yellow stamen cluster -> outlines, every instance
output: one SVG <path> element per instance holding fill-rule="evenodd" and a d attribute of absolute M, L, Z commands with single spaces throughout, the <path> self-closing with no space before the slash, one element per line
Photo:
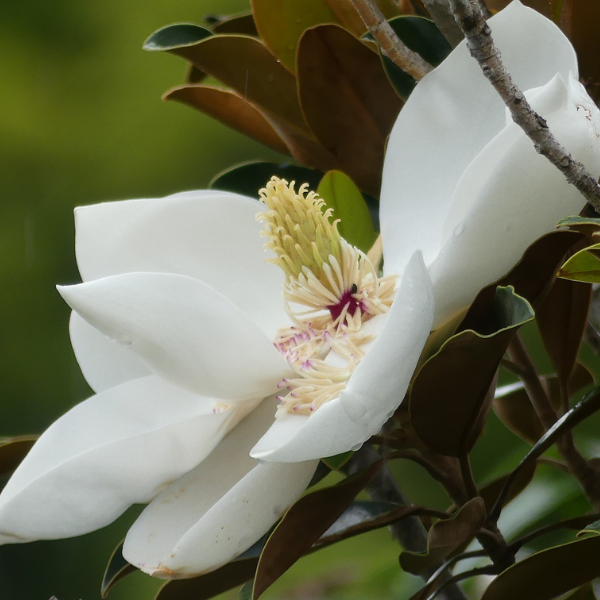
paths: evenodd
<path fill-rule="evenodd" d="M 269 210 L 257 214 L 257 220 L 266 223 L 262 234 L 267 238 L 266 247 L 275 252 L 277 257 L 271 261 L 280 266 L 289 278 L 297 278 L 307 268 L 327 287 L 327 277 L 323 270 L 324 265 L 330 262 L 330 256 L 341 259 L 343 241 L 337 229 L 337 221 L 331 223 L 332 209 L 324 209 L 325 202 L 314 192 L 307 192 L 308 184 L 301 185 L 297 194 L 294 189 L 294 182 L 290 185 L 274 176 L 258 194 Z"/>
<path fill-rule="evenodd" d="M 337 221 L 331 221 L 333 209 L 325 209 L 325 203 L 313 192 L 308 192 L 306 183 L 295 192 L 294 185 L 273 177 L 259 195 L 269 209 L 258 214 L 256 219 L 264 223 L 263 236 L 267 238 L 265 247 L 273 251 L 277 257 L 269 260 L 282 268 L 286 275 L 284 298 L 293 326 L 279 331 L 274 342 L 297 376 L 280 383 L 288 392 L 280 401 L 279 415 L 286 412 L 308 414 L 337 396 L 344 388 L 364 354 L 361 348 L 373 338 L 361 330 L 364 321 L 388 311 L 394 298 L 397 276 L 379 277 L 368 257 L 341 237 L 337 229 Z"/>

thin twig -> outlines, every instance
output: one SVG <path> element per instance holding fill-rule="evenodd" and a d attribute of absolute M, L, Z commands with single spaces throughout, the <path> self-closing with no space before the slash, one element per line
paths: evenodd
<path fill-rule="evenodd" d="M 499 94 L 511 113 L 513 119 L 533 142 L 537 152 L 544 156 L 565 175 L 568 182 L 575 186 L 595 209 L 600 211 L 600 186 L 597 181 L 580 162 L 574 159 L 558 142 L 549 130 L 546 121 L 532 109 L 521 90 L 517 87 L 501 61 L 500 53 L 493 41 L 490 28 L 487 23 L 477 0 L 448 0 L 458 24 L 465 36 L 472 56 L 477 60 L 484 74 Z"/>
<path fill-rule="evenodd" d="M 384 55 L 417 81 L 434 68 L 417 53 L 413 51 L 400 40 L 373 0 L 352 0 L 353 5 L 368 29 L 378 43 Z"/>

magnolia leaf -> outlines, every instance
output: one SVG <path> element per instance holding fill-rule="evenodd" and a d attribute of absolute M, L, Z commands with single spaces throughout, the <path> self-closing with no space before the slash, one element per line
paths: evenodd
<path fill-rule="evenodd" d="M 592 584 L 586 584 L 578 589 L 574 592 L 563 599 L 566 600 L 597 600 L 596 596 L 594 593 Z"/>
<path fill-rule="evenodd" d="M 224 34 L 237 34 L 253 36 L 258 36 L 257 29 L 252 14 L 249 12 L 235 15 L 221 19 L 211 27 L 215 33 Z"/>
<path fill-rule="evenodd" d="M 209 188 L 228 191 L 256 198 L 260 189 L 264 188 L 273 175 L 286 180 L 290 183 L 296 181 L 296 191 L 303 183 L 308 183 L 310 189 L 316 190 L 322 177 L 321 174 L 309 169 L 286 163 L 279 164 L 265 161 L 256 161 L 234 166 L 218 174 L 209 184 Z"/>
<path fill-rule="evenodd" d="M 253 585 L 254 581 L 250 580 L 243 585 L 240 589 L 238 595 L 238 600 L 251 600 L 252 598 Z"/>
<path fill-rule="evenodd" d="M 474 328 L 461 331 L 447 340 L 436 354 L 426 361 L 419 371 L 412 385 L 409 403 L 409 411 L 413 427 L 420 438 L 430 449 L 447 456 L 460 456 L 470 451 L 478 437 L 493 396 L 490 392 L 500 361 L 517 329 L 525 323 L 533 319 L 534 313 L 528 301 L 514 293 L 513 287 L 498 287 L 493 303 L 484 310 L 480 306 L 476 312 L 483 317 Z M 484 298 L 478 302 L 488 302 Z"/>
<path fill-rule="evenodd" d="M 261 37 L 266 45 L 277 58 L 293 73 L 296 69 L 296 53 L 299 40 L 305 30 L 316 25 L 327 23 L 339 23 L 338 19 L 325 0 L 303 0 L 300 4 L 295 0 L 251 0 L 252 8 L 256 25 Z"/>
<path fill-rule="evenodd" d="M 600 283 L 600 244 L 594 244 L 576 253 L 568 259 L 558 272 L 558 277 L 570 280 L 591 283 Z"/>
<path fill-rule="evenodd" d="M 527 600 L 551 600 L 600 576 L 600 562 L 598 558 L 600 551 L 600 536 L 594 535 L 571 542 L 550 548 L 533 554 L 511 566 L 492 581 L 481 600 L 504 600 L 508 598 L 527 598 Z"/>
<path fill-rule="evenodd" d="M 9 437 L 0 439 L 0 477 L 7 475 L 16 469 L 27 454 L 39 436 L 35 435 L 25 435 L 23 436 Z"/>
<path fill-rule="evenodd" d="M 554 281 L 557 270 L 564 261 L 565 254 L 575 244 L 584 239 L 583 235 L 575 231 L 560 230 L 549 233 L 536 240 L 525 252 L 520 262 L 505 276 L 497 282 L 483 289 L 478 295 L 462 323 L 461 328 L 469 328 L 471 322 L 478 322 L 482 317 L 477 313 L 481 310 L 486 310 L 487 304 L 480 302 L 487 297 L 488 302 L 492 301 L 497 285 L 506 286 L 510 285 L 514 287 L 516 293 L 529 301 L 532 306 L 536 307 L 550 283 Z"/>
<path fill-rule="evenodd" d="M 572 408 L 561 417 L 555 423 L 536 443 L 520 462 L 507 479 L 503 488 L 499 495 L 495 505 L 490 514 L 489 518 L 494 521 L 498 518 L 506 495 L 513 482 L 519 475 L 520 470 L 526 468 L 531 462 L 536 460 L 549 448 L 553 445 L 556 439 L 566 431 L 570 430 L 578 424 L 599 410 L 600 410 L 600 385 L 591 390 Z"/>
<path fill-rule="evenodd" d="M 530 444 L 537 442 L 545 432 L 545 428 L 540 421 L 523 386 L 519 384 L 517 387 L 511 386 L 510 391 L 504 393 L 501 389 L 497 390 L 493 403 L 494 410 L 502 422 L 514 433 Z M 576 363 L 569 381 L 568 388 L 569 394 L 573 394 L 585 387 L 594 384 L 594 377 L 586 367 L 580 363 Z M 561 406 L 560 384 L 556 376 L 542 376 L 554 408 L 558 411 Z"/>
<path fill-rule="evenodd" d="M 338 25 L 321 25 L 306 31 L 300 40 L 297 59 L 297 73 L 300 100 L 307 122 L 321 144 L 333 154 L 341 170 L 348 174 L 360 189 L 377 196 L 380 187 L 385 141 L 390 132 L 401 106 L 401 102 L 391 87 L 384 72 L 377 54 Z"/>
<path fill-rule="evenodd" d="M 451 518 L 438 521 L 431 527 L 428 536 L 427 553 L 402 552 L 399 557 L 400 565 L 404 571 L 417 575 L 424 573 L 471 539 L 477 530 L 481 528 L 485 521 L 486 513 L 484 500 L 480 497 L 475 497 L 463 505 Z"/>
<path fill-rule="evenodd" d="M 166 93 L 163 99 L 177 101 L 207 114 L 235 130 L 254 139 L 275 150 L 285 154 L 289 152 L 285 143 L 260 110 L 235 92 L 212 86 L 202 85 L 184 85 L 173 89 Z"/>
<path fill-rule="evenodd" d="M 109 592 L 117 582 L 126 576 L 137 571 L 135 567 L 126 561 L 122 555 L 123 541 L 115 548 L 110 557 L 103 576 L 101 587 L 101 597 L 106 598 Z"/>
<path fill-rule="evenodd" d="M 329 171 L 322 179 L 317 190 L 320 197 L 325 200 L 327 207 L 333 209 L 333 219 L 341 219 L 338 228 L 341 235 L 351 244 L 366 252 L 370 249 L 377 237 L 369 211 L 368 207 L 360 191 L 349 177 L 340 171 Z"/>
<path fill-rule="evenodd" d="M 422 17 L 412 16 L 400 16 L 390 20 L 389 24 L 404 44 L 419 54 L 433 66 L 439 65 L 453 48 L 431 20 Z M 401 98 L 407 99 L 416 84 L 415 80 L 386 56 L 381 53 L 381 59 L 386 73 L 393 87 Z M 373 39 L 370 33 L 366 37 Z"/>
<path fill-rule="evenodd" d="M 591 285 L 562 279 L 556 279 L 549 292 L 536 309 L 536 320 L 545 347 L 560 381 L 566 383 L 570 376 L 575 364 L 587 323 L 592 291 Z"/>
<path fill-rule="evenodd" d="M 260 559 L 256 574 L 252 599 L 256 599 L 304 554 L 309 551 L 311 547 L 344 512 L 350 505 L 356 496 L 371 480 L 384 464 L 381 459 L 369 466 L 366 470 L 345 479 L 337 485 L 319 490 L 306 495 L 296 502 L 285 514 L 268 539 Z"/>
<path fill-rule="evenodd" d="M 592 97 L 598 102 L 600 96 L 598 88 L 600 81 L 600 69 L 597 58 L 600 54 L 600 37 L 598 33 L 598 24 L 600 20 L 600 3 L 596 2 L 575 1 L 568 3 L 571 10 L 571 29 L 568 33 L 577 53 L 581 80 L 585 83 Z"/>
<path fill-rule="evenodd" d="M 596 218 L 576 215 L 563 218 L 557 223 L 557 227 L 574 227 L 585 226 L 589 225 L 600 229 L 600 218 Z"/>
<path fill-rule="evenodd" d="M 216 78 L 253 104 L 266 110 L 295 126 L 306 129 L 306 125 L 298 102 L 295 77 L 277 61 L 260 40 L 253 37 L 241 35 L 211 35 L 193 44 L 151 49 L 164 50 L 182 57 L 202 71 Z"/>
<path fill-rule="evenodd" d="M 251 580 L 254 576 L 258 562 L 258 557 L 241 560 L 235 560 L 214 571 L 195 578 L 171 581 L 162 586 L 155 597 L 155 600 L 206 600 Z"/>
<path fill-rule="evenodd" d="M 143 48 L 148 51 L 172 51 L 175 49 L 196 44 L 196 43 L 213 35 L 211 31 L 198 25 L 184 23 L 171 25 L 162 28 L 150 35 L 144 43 Z"/>

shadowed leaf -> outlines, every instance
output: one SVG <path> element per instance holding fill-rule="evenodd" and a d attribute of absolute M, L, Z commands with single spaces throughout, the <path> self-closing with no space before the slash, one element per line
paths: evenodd
<path fill-rule="evenodd" d="M 504 600 L 508 598 L 527 598 L 527 600 L 551 600 L 600 576 L 600 562 L 598 558 L 600 551 L 600 536 L 594 535 L 535 553 L 505 570 L 490 584 L 481 600 Z"/>
<path fill-rule="evenodd" d="M 480 497 L 475 497 L 462 506 L 451 518 L 438 521 L 431 527 L 428 537 L 427 553 L 420 554 L 409 552 L 401 552 L 399 559 L 402 569 L 413 574 L 420 575 L 442 560 L 471 539 L 475 533 L 484 524 L 486 513 L 484 500 Z"/>
<path fill-rule="evenodd" d="M 106 598 L 109 592 L 117 582 L 126 576 L 137 571 L 135 567 L 129 563 L 124 559 L 122 554 L 123 542 L 121 542 L 115 549 L 110 557 L 103 576 L 101 587 L 101 597 Z"/>
<path fill-rule="evenodd" d="M 253 578 L 259 558 L 250 558 L 243 560 L 236 560 L 210 573 L 191 579 L 178 580 L 169 582 L 162 586 L 156 596 L 154 600 L 206 600 L 228 590 L 241 585 Z"/>
<path fill-rule="evenodd" d="M 360 191 L 349 177 L 340 171 L 329 171 L 322 179 L 317 190 L 320 197 L 324 199 L 328 207 L 334 210 L 333 218 L 342 220 L 338 225 L 339 233 L 351 244 L 366 252 L 371 248 L 377 236 L 371 218 L 368 207 Z"/>
<path fill-rule="evenodd" d="M 533 319 L 533 310 L 527 301 L 514 293 L 514 289 L 498 287 L 494 302 L 484 311 L 480 307 L 477 311 L 483 318 L 475 328 L 462 331 L 448 339 L 436 354 L 423 365 L 413 383 L 410 395 L 409 409 L 412 424 L 421 440 L 431 449 L 446 456 L 458 456 L 470 450 L 478 437 L 493 396 L 490 392 L 490 387 L 494 381 L 499 363 L 511 339 L 521 325 Z"/>
<path fill-rule="evenodd" d="M 383 461 L 377 461 L 364 471 L 346 479 L 334 486 L 313 492 L 303 497 L 288 510 L 267 541 L 259 562 L 254 585 L 253 598 L 257 598 L 304 554 L 309 551 L 311 547 L 344 512 L 350 505 L 356 496 L 369 482 L 383 465 Z"/>
<path fill-rule="evenodd" d="M 257 161 L 234 166 L 217 175 L 209 184 L 210 189 L 218 189 L 242 194 L 251 197 L 258 198 L 258 193 L 260 189 L 264 188 L 273 175 L 286 180 L 290 183 L 295 180 L 297 188 L 304 183 L 308 183 L 310 188 L 316 190 L 323 175 L 307 168 L 285 163 L 280 164 L 263 161 Z"/>
<path fill-rule="evenodd" d="M 506 504 L 516 497 L 524 490 L 534 477 L 537 467 L 537 463 L 531 463 L 528 467 L 523 469 L 514 480 L 508 492 L 503 501 Z M 480 495 L 484 501 L 487 512 L 491 511 L 501 491 L 504 486 L 509 475 L 504 475 L 482 486 L 479 491 Z"/>
<path fill-rule="evenodd" d="M 592 290 L 591 285 L 562 279 L 556 279 L 547 295 L 537 308 L 536 313 L 536 318 L 543 342 L 559 379 L 566 382 L 569 378 L 575 364 L 587 322 Z"/>
<path fill-rule="evenodd" d="M 502 422 L 512 431 L 528 443 L 533 444 L 544 434 L 545 430 L 530 402 L 529 398 L 522 384 L 513 384 L 504 391 L 499 387 L 493 402 L 494 410 Z M 594 378 L 585 366 L 577 362 L 569 381 L 569 393 L 572 394 L 594 383 Z M 557 376 L 543 376 L 543 380 L 555 409 L 559 410 L 561 403 L 559 382 Z"/>
<path fill-rule="evenodd" d="M 213 86 L 199 85 L 185 85 L 173 89 L 166 93 L 163 99 L 177 101 L 207 114 L 228 126 L 248 136 L 281 153 L 288 153 L 288 149 L 285 143 L 259 109 L 234 92 Z"/>
<path fill-rule="evenodd" d="M 377 195 L 380 185 L 385 140 L 391 129 L 402 104 L 389 83 L 378 56 L 344 29 L 335 25 L 321 25 L 305 32 L 300 41 L 298 51 L 298 72 L 300 100 L 307 122 L 324 148 L 331 152 L 339 164 L 339 168 L 350 176 L 363 191 Z"/>

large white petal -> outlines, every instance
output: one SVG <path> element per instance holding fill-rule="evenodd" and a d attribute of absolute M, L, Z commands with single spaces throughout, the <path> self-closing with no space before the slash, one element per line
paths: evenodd
<path fill-rule="evenodd" d="M 381 197 L 381 218 L 386 272 L 401 273 L 406 262 L 416 247 L 422 249 L 426 264 L 430 264 L 440 250 L 442 228 L 449 210 L 453 192 L 463 171 L 480 151 L 505 125 L 505 109 L 500 97 L 485 78 L 463 40 L 439 67 L 422 79 L 401 111 L 391 134 L 385 159 Z M 489 21 L 494 39 L 501 52 L 505 64 L 517 84 L 524 90 L 544 85 L 558 72 L 566 79 L 570 72 L 577 73 L 576 55 L 568 40 L 553 23 L 535 11 L 514 2 Z"/>
<path fill-rule="evenodd" d="M 182 274 L 200 279 L 226 296 L 260 325 L 271 339 L 277 329 L 288 322 L 281 298 L 283 273 L 273 265 L 265 263 L 264 239 L 260 237 L 261 225 L 255 221 L 255 214 L 264 209 L 264 205 L 256 200 L 230 193 L 206 190 L 179 194 L 163 198 L 104 203 L 76 209 L 76 252 L 78 265 L 83 281 L 91 280 L 133 271 L 150 271 Z"/>
<path fill-rule="evenodd" d="M 58 289 L 70 306 L 92 325 L 139 356 L 152 371 L 181 387 L 200 394 L 230 401 L 263 398 L 273 392 L 286 371 L 285 363 L 263 331 L 229 300 L 203 282 L 187 276 L 155 273 L 127 273 Z"/>
<path fill-rule="evenodd" d="M 143 363 L 130 349 L 117 343 L 106 336 L 88 323 L 74 311 L 71 315 L 69 329 L 72 346 L 83 375 L 90 386 L 95 392 L 99 392 L 124 382 L 151 374 L 150 370 Z"/>
<path fill-rule="evenodd" d="M 561 217 L 578 213 L 585 204 L 584 198 L 547 159 L 537 154 L 531 142 L 516 124 L 510 123 L 470 164 L 456 189 L 456 211 L 462 218 L 459 223 L 453 219 L 448 227 L 446 243 L 430 269 L 435 291 L 436 314 L 434 328 L 439 326 L 468 306 L 480 289 L 500 278 L 519 260 L 525 249 L 539 237 L 552 230 Z M 535 91 L 531 98 L 534 108 L 560 106 L 553 114 L 545 114 L 550 129 L 561 143 L 597 177 L 600 173 L 600 114 L 579 83 L 570 78 L 567 85 L 558 76 L 542 88 Z"/>
<path fill-rule="evenodd" d="M 126 559 L 144 571 L 160 577 L 178 578 L 195 576 L 215 569 L 231 560 L 256 542 L 300 495 L 308 484 L 317 465 L 316 461 L 293 464 L 259 464 L 248 456 L 250 448 L 272 421 L 275 410 L 274 402 L 265 401 L 224 439 L 210 456 L 197 467 L 160 494 L 143 512 L 128 533 L 123 550 Z"/>
<path fill-rule="evenodd" d="M 278 418 L 270 429 L 252 450 L 251 455 L 259 459 L 271 461 L 294 462 L 338 454 L 358 447 L 379 430 L 399 405 L 405 394 L 422 350 L 430 332 L 433 318 L 433 289 L 421 255 L 418 251 L 411 259 L 402 278 L 398 292 L 382 330 L 365 357 L 358 365 L 347 386 L 337 399 L 332 400 L 307 417 L 291 414 Z"/>
<path fill-rule="evenodd" d="M 0 542 L 23 542 L 41 539 L 68 537 L 85 533 L 106 525 L 116 518 L 133 503 L 148 502 L 167 485 L 198 464 L 239 420 L 245 416 L 252 406 L 241 405 L 224 412 L 213 412 L 213 400 L 194 395 L 169 385 L 153 375 L 126 383 L 96 395 L 74 407 L 47 429 L 15 472 L 0 496 Z"/>

